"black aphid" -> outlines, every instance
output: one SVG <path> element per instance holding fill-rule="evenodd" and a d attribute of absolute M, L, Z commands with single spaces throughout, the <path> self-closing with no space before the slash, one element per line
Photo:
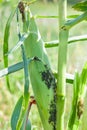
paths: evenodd
<path fill-rule="evenodd" d="M 45 66 L 45 70 L 42 72 L 41 73 L 42 81 L 44 81 L 48 88 L 48 89 L 52 87 L 55 88 L 56 84 L 55 79 L 51 71 L 47 66 L 48 65 L 43 65 Z"/>
<path fill-rule="evenodd" d="M 45 66 L 45 70 L 42 72 L 41 73 L 42 79 L 45 83 L 49 90 L 51 87 L 53 90 L 54 95 L 53 99 L 49 105 L 49 118 L 48 122 L 53 126 L 53 130 L 56 130 L 56 97 L 57 99 L 56 92 L 56 81 L 52 72 L 48 67 L 47 65 L 43 65 Z"/>
<path fill-rule="evenodd" d="M 36 61 L 41 61 L 36 55 L 33 59 Z"/>
<path fill-rule="evenodd" d="M 51 101 L 49 112 L 49 116 L 50 114 L 48 122 L 53 126 L 53 130 L 56 130 L 56 103 L 53 99 L 53 101 Z"/>

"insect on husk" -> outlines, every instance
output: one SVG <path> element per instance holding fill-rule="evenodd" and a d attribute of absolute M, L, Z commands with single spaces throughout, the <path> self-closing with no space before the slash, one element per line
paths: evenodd
<path fill-rule="evenodd" d="M 29 5 L 34 3 L 35 2 L 37 1 L 35 0 L 33 0 L 29 2 L 25 1 L 20 1 L 18 5 L 19 10 L 22 16 L 22 20 L 24 23 L 25 17 L 25 12 L 24 14 L 25 8 L 26 7 L 30 6 Z"/>
<path fill-rule="evenodd" d="M 55 88 L 56 86 L 55 78 L 54 77 L 51 71 L 48 67 L 49 66 L 45 65 L 44 66 L 46 70 L 42 72 L 41 73 L 42 81 L 44 81 L 48 88 L 49 90 L 51 87 Z"/>
<path fill-rule="evenodd" d="M 55 97 L 53 101 L 52 100 L 50 105 L 49 114 L 50 114 L 48 122 L 53 126 L 53 130 L 56 130 L 56 104 Z"/>
<path fill-rule="evenodd" d="M 18 5 L 19 10 L 22 16 L 22 20 L 24 23 L 25 17 L 25 12 L 24 14 L 25 8 L 24 3 L 20 1 Z"/>
<path fill-rule="evenodd" d="M 78 102 L 77 107 L 77 115 L 79 119 L 80 119 L 83 113 L 84 105 L 83 100 L 81 98 Z"/>

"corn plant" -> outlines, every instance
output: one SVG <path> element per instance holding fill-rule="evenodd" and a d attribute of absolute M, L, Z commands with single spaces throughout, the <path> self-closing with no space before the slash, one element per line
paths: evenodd
<path fill-rule="evenodd" d="M 67 126 L 66 130 L 78 130 L 81 122 L 84 109 L 84 99 L 86 90 L 87 74 L 87 63 L 85 63 L 81 73 L 76 72 L 75 75 L 76 76 L 69 74 L 66 73 L 67 57 L 67 46 L 72 43 L 78 41 L 82 41 L 87 40 L 87 35 L 82 36 L 70 37 L 69 36 L 69 30 L 76 25 L 83 21 L 87 19 L 87 5 L 86 7 L 87 1 L 79 3 L 72 7 L 78 10 L 82 11 L 84 12 L 80 15 L 69 16 L 70 20 L 67 20 L 68 16 L 67 15 L 67 0 L 58 0 L 58 4 L 59 6 L 58 11 L 59 15 L 57 16 L 38 16 L 34 17 L 31 12 L 29 8 L 29 5 L 34 3 L 36 1 L 34 0 L 33 0 L 29 2 L 25 1 L 20 1 L 17 6 L 14 10 L 9 17 L 5 28 L 4 39 L 3 50 L 3 54 L 5 69 L 1 70 L 0 73 L 0 77 L 6 76 L 6 80 L 7 84 L 9 90 L 12 91 L 9 82 L 9 74 L 13 73 L 22 69 L 24 70 L 24 91 L 23 95 L 19 98 L 17 103 L 14 109 L 11 119 L 11 129 L 14 130 L 31 130 L 32 128 L 31 123 L 29 118 L 29 114 L 31 107 L 32 104 L 36 104 L 38 109 L 39 114 L 41 119 L 44 130 L 64 130 L 65 128 L 64 124 L 64 120 L 66 100 L 66 82 L 72 84 L 73 90 L 72 105 L 70 114 L 69 118 L 67 122 Z M 52 18 L 57 18 L 59 23 L 59 32 L 58 30 L 59 39 L 54 41 L 48 42 L 44 42 L 41 37 L 40 33 L 35 21 L 35 18 L 45 18 L 43 17 Z M 16 45 L 10 51 L 8 48 L 8 41 L 10 34 L 10 25 L 12 20 L 15 15 L 17 20 L 18 33 L 18 37 L 19 39 Z M 58 47 L 58 70 L 55 72 L 52 70 L 47 53 L 45 48 L 50 48 L 52 47 Z M 9 55 L 14 52 L 21 47 L 22 59 L 24 60 L 11 66 L 8 66 L 8 55 Z M 34 97 L 33 98 L 30 94 L 29 88 L 30 82 L 31 81 L 32 88 L 34 93 Z M 18 21 L 21 21 L 23 26 L 21 30 L 20 22 Z M 19 15 L 21 15 L 21 20 L 19 19 Z"/>

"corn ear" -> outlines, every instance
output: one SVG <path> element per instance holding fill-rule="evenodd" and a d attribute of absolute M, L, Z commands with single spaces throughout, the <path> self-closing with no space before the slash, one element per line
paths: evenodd
<path fill-rule="evenodd" d="M 29 30 L 28 30 L 30 33 L 28 37 L 25 41 L 24 43 L 25 47 L 25 49 L 27 57 L 34 57 L 34 59 L 29 66 L 29 70 L 31 83 L 33 88 L 34 94 L 36 101 L 38 109 L 42 122 L 44 129 L 45 130 L 55 130 L 56 122 L 56 84 L 55 79 L 52 73 L 48 57 L 46 51 L 44 47 L 44 44 L 41 38 L 39 31 L 35 22 L 34 17 L 31 16 L 29 19 Z M 26 19 L 24 23 L 24 27 L 27 26 Z M 24 28 L 25 33 L 26 32 L 26 28 Z"/>

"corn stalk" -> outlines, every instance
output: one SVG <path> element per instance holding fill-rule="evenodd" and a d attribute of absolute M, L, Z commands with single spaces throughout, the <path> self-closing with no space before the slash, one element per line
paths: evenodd
<path fill-rule="evenodd" d="M 58 56 L 58 75 L 59 75 L 57 79 L 58 79 L 57 88 L 57 105 L 56 103 L 57 107 L 57 118 L 56 125 L 57 123 L 56 128 L 58 130 L 64 130 L 64 120 L 65 104 L 65 100 L 66 92 L 65 94 L 66 88 L 66 69 L 67 55 L 67 51 L 68 35 L 68 30 L 66 30 L 62 28 L 66 20 L 66 15 L 67 1 L 65 0 L 59 0 L 59 11 L 58 9 L 59 15 L 59 41 Z"/>
<path fill-rule="evenodd" d="M 20 35 L 19 40 L 15 47 L 12 50 L 8 51 L 8 44 L 9 32 L 10 24 L 14 15 L 15 12 L 10 16 L 6 25 L 5 33 L 4 38 L 4 58 L 5 66 L 6 68 L 0 71 L 0 77 L 1 77 L 19 70 L 24 68 L 25 85 L 24 86 L 24 95 L 20 97 L 15 107 L 11 120 L 11 125 L 12 129 L 16 129 L 18 130 L 22 128 L 25 130 L 28 123 L 29 123 L 28 116 L 29 113 L 28 108 L 29 92 L 28 94 L 29 87 L 28 64 L 29 66 L 29 72 L 32 86 L 34 93 L 35 98 L 38 109 L 44 129 L 45 130 L 64 130 L 64 116 L 65 110 L 66 82 L 73 84 L 73 79 L 74 79 L 74 83 L 73 88 L 74 91 L 73 96 L 72 107 L 70 117 L 68 121 L 67 128 L 67 129 L 74 130 L 78 129 L 80 121 L 80 117 L 82 116 L 83 112 L 83 105 L 81 101 L 84 97 L 85 93 L 85 88 L 87 80 L 87 63 L 85 66 L 80 76 L 79 77 L 77 72 L 75 79 L 73 77 L 73 75 L 69 75 L 68 78 L 66 74 L 67 52 L 67 44 L 73 42 L 87 40 L 87 36 L 86 35 L 78 37 L 74 37 L 68 40 L 68 35 L 70 27 L 71 28 L 75 25 L 84 20 L 87 18 L 87 11 L 86 11 L 82 14 L 78 16 L 74 19 L 69 21 L 66 21 L 67 5 L 67 0 L 60 0 L 58 1 L 59 7 L 59 18 L 58 15 L 59 21 L 59 40 L 55 41 L 52 45 L 51 43 L 46 45 L 43 41 L 40 34 L 37 26 L 35 22 L 35 17 L 33 17 L 31 13 L 28 9 L 27 7 L 25 10 L 24 4 L 25 6 L 30 3 L 27 3 L 19 2 L 17 9 L 19 9 L 20 12 L 22 16 L 23 28 L 23 34 Z M 58 46 L 58 73 L 53 73 L 51 69 L 50 63 L 46 52 L 45 47 L 52 47 L 54 46 Z M 23 61 L 16 64 L 8 67 L 8 55 L 18 49 L 20 46 L 22 50 L 22 55 Z M 31 125 L 29 125 L 29 130 L 31 130 Z M 56 84 L 55 77 L 57 80 L 57 86 Z M 9 82 L 8 76 L 7 78 L 7 82 Z M 31 3 L 36 0 L 33 0 Z M 51 17 L 46 17 L 48 18 L 52 17 L 50 16 Z"/>

